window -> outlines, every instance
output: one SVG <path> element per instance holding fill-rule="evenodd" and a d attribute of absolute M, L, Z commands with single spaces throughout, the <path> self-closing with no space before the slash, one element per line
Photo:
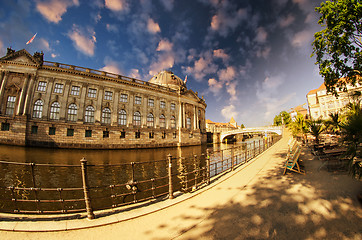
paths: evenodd
<path fill-rule="evenodd" d="M 201 113 L 201 110 L 198 110 L 198 114 L 200 117 Z"/>
<path fill-rule="evenodd" d="M 77 118 L 77 105 L 75 104 L 70 104 L 68 108 L 68 121 L 75 121 L 79 120 Z"/>
<path fill-rule="evenodd" d="M 1 123 L 1 131 L 9 131 L 10 129 L 10 123 Z"/>
<path fill-rule="evenodd" d="M 152 113 L 149 113 L 147 116 L 147 126 L 149 127 L 153 127 L 154 125 L 154 117 Z"/>
<path fill-rule="evenodd" d="M 41 81 L 38 83 L 38 87 L 37 90 L 40 91 L 45 92 L 46 90 L 46 88 L 47 82 Z"/>
<path fill-rule="evenodd" d="M 54 93 L 59 93 L 59 94 L 63 93 L 63 84 L 57 83 L 56 83 L 54 89 Z"/>
<path fill-rule="evenodd" d="M 142 98 L 138 96 L 135 96 L 135 104 L 136 104 L 140 105 L 142 102 Z"/>
<path fill-rule="evenodd" d="M 67 136 L 74 136 L 74 129 L 70 128 L 68 128 L 67 131 Z"/>
<path fill-rule="evenodd" d="M 112 100 L 113 92 L 109 91 L 105 91 L 104 100 Z"/>
<path fill-rule="evenodd" d="M 34 103 L 33 114 L 33 118 L 42 118 L 42 114 L 43 104 L 42 100 L 38 100 Z"/>
<path fill-rule="evenodd" d="M 32 126 L 31 129 L 31 134 L 37 134 L 38 132 L 38 126 Z"/>
<path fill-rule="evenodd" d="M 104 108 L 102 112 L 102 123 L 105 124 L 110 124 L 111 122 L 111 112 L 109 108 Z"/>
<path fill-rule="evenodd" d="M 8 96 L 6 107 L 6 111 L 5 114 L 8 115 L 13 115 L 14 113 L 15 105 L 16 97 L 14 96 Z"/>
<path fill-rule="evenodd" d="M 56 132 L 56 128 L 54 127 L 49 127 L 49 135 L 55 135 Z"/>
<path fill-rule="evenodd" d="M 118 116 L 118 124 L 121 125 L 126 125 L 127 123 L 127 116 L 126 111 L 122 109 L 122 110 L 119 111 Z"/>
<path fill-rule="evenodd" d="M 78 96 L 79 96 L 80 92 L 80 87 L 78 86 L 72 86 L 71 91 L 71 95 Z"/>
<path fill-rule="evenodd" d="M 128 95 L 126 94 L 121 94 L 120 97 L 120 102 L 126 102 L 124 103 L 128 102 Z"/>
<path fill-rule="evenodd" d="M 171 124 L 171 128 L 174 129 L 176 128 L 176 121 L 175 116 L 171 116 L 170 122 Z"/>
<path fill-rule="evenodd" d="M 149 132 L 149 137 L 150 139 L 154 138 L 154 132 Z"/>
<path fill-rule="evenodd" d="M 126 134 L 126 132 L 125 131 L 121 131 L 120 134 L 120 138 L 125 138 Z"/>
<path fill-rule="evenodd" d="M 160 126 L 161 128 L 165 128 L 165 116 L 163 115 L 161 115 L 159 121 L 160 119 Z"/>
<path fill-rule="evenodd" d="M 149 99 L 148 102 L 148 106 L 153 107 L 154 107 L 154 99 Z"/>
<path fill-rule="evenodd" d="M 85 130 L 85 137 L 92 137 L 92 130 Z"/>
<path fill-rule="evenodd" d="M 191 131 L 189 134 L 189 138 L 193 138 L 193 133 Z"/>
<path fill-rule="evenodd" d="M 89 88 L 88 91 L 88 97 L 91 98 L 96 98 L 97 90 L 92 88 Z"/>
<path fill-rule="evenodd" d="M 103 138 L 109 138 L 109 131 L 107 130 L 105 131 L 103 131 Z"/>
<path fill-rule="evenodd" d="M 176 107 L 175 103 L 171 103 L 170 108 L 171 110 L 175 110 L 176 108 Z"/>
<path fill-rule="evenodd" d="M 173 138 L 176 138 L 177 136 L 177 132 L 173 132 Z"/>
<path fill-rule="evenodd" d="M 136 132 L 135 133 L 135 138 L 140 138 L 140 132 L 138 131 Z"/>
<path fill-rule="evenodd" d="M 166 132 L 162 132 L 162 139 L 165 139 L 166 137 Z"/>
<path fill-rule="evenodd" d="M 160 101 L 160 108 L 164 108 L 163 109 L 166 107 L 166 103 L 164 101 Z"/>
<path fill-rule="evenodd" d="M 58 102 L 53 102 L 50 109 L 50 119 L 54 120 L 58 120 L 59 119 L 60 105 Z"/>
<path fill-rule="evenodd" d="M 140 111 L 139 113 L 138 111 L 134 113 L 133 120 L 133 125 L 138 126 L 142 125 L 141 124 L 141 116 Z"/>
<path fill-rule="evenodd" d="M 95 109 L 91 106 L 88 106 L 85 111 L 85 122 L 88 123 L 94 123 L 94 113 Z"/>
<path fill-rule="evenodd" d="M 187 129 L 191 129 L 191 118 L 188 118 L 187 117 L 186 122 Z"/>

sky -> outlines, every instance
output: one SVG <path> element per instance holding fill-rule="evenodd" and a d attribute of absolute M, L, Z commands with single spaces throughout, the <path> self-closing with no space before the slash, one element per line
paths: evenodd
<path fill-rule="evenodd" d="M 311 57 L 314 33 L 322 29 L 318 24 L 319 15 L 315 11 L 315 7 L 320 6 L 321 0 L 83 0 L 0 0 L 0 57 L 5 56 L 7 47 L 17 50 L 25 49 L 30 53 L 44 51 L 44 60 L 111 72 L 147 81 L 161 70 L 170 70 L 183 80 L 187 75 L 187 87 L 206 99 L 206 118 L 216 122 L 229 122 L 232 116 L 239 125 L 243 124 L 247 127 L 271 125 L 275 116 L 281 112 L 306 103 L 306 95 L 310 90 L 318 88 L 323 82 L 318 67 L 315 63 L 315 57 Z M 29 45 L 25 44 L 37 32 L 35 39 Z"/>

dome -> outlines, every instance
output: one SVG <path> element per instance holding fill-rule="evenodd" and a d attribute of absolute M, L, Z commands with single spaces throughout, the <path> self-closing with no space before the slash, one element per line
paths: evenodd
<path fill-rule="evenodd" d="M 184 81 L 177 76 L 172 72 L 170 71 L 164 70 L 153 76 L 148 82 L 151 83 L 160 85 L 174 89 L 178 89 L 181 87 L 185 87 L 185 85 Z"/>

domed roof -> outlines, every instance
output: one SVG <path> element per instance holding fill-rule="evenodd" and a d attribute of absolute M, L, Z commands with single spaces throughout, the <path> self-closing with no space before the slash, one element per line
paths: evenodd
<path fill-rule="evenodd" d="M 182 79 L 181 79 L 172 72 L 167 70 L 164 70 L 160 72 L 152 77 L 148 82 L 151 83 L 160 85 L 174 89 L 178 89 L 181 87 L 185 87 L 185 84 Z"/>

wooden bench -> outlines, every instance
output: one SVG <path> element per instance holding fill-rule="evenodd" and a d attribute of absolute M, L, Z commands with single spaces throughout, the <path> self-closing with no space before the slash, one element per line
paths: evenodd
<path fill-rule="evenodd" d="M 305 171 L 300 168 L 299 159 L 299 158 L 301 151 L 301 147 L 299 143 L 295 140 L 290 142 L 288 151 L 285 163 L 283 175 L 285 175 L 287 171 L 287 170 L 295 172 L 302 174 L 305 174 Z"/>

